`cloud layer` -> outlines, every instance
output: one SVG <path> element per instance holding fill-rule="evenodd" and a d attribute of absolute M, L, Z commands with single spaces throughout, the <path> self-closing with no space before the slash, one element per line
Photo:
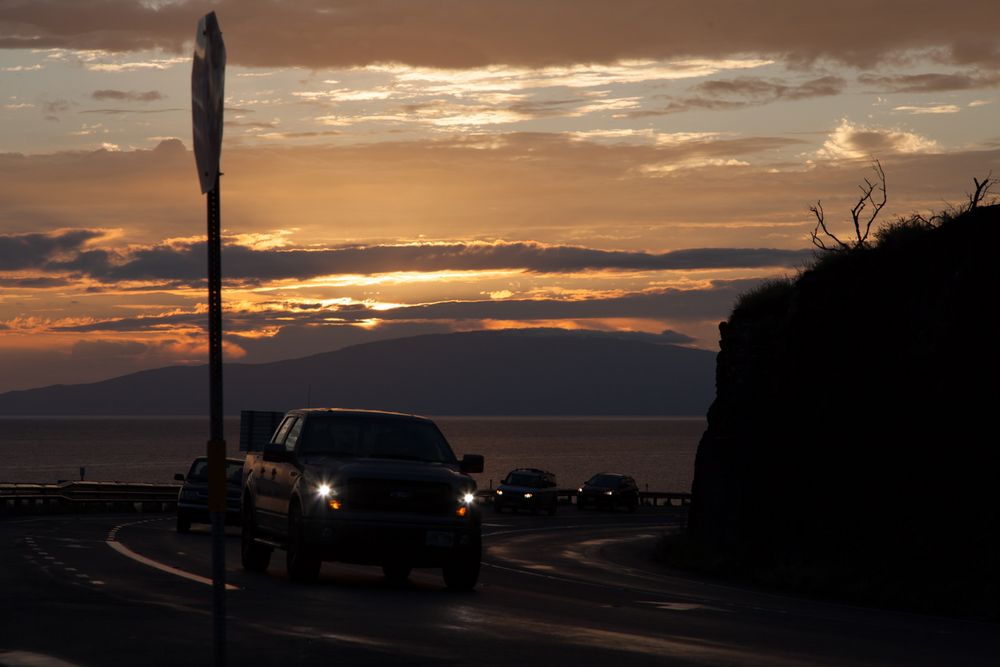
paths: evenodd
<path fill-rule="evenodd" d="M 792 0 L 776 0 L 763 4 L 732 0 L 719 0 L 708 10 L 696 3 L 637 0 L 554 0 L 508 3 L 485 0 L 301 0 L 291 3 L 274 0 L 193 0 L 155 4 L 138 0 L 106 0 L 98 4 L 66 0 L 7 2 L 0 17 L 0 48 L 57 48 L 131 51 L 160 48 L 177 53 L 187 50 L 197 17 L 209 10 L 217 11 L 230 48 L 230 63 L 257 66 L 341 67 L 391 61 L 450 68 L 503 64 L 538 66 L 645 58 L 721 57 L 741 53 L 768 53 L 803 62 L 827 57 L 869 68 L 896 51 L 937 47 L 944 58 L 954 62 L 999 66 L 1000 52 L 995 36 L 983 27 L 1000 23 L 1000 5 L 980 2 L 972 12 L 931 0 L 889 0 L 879 3 L 845 0 L 835 7 Z"/>
<path fill-rule="evenodd" d="M 546 273 L 572 273 L 586 271 L 652 271 L 742 268 L 792 268 L 803 265 L 811 256 L 811 250 L 720 248 L 688 249 L 662 253 L 613 251 L 571 246 L 555 246 L 529 242 L 495 242 L 491 243 L 444 243 L 346 247 L 327 249 L 290 250 L 278 249 L 260 250 L 229 244 L 223 251 L 226 279 L 244 282 L 263 282 L 292 279 L 305 280 L 322 276 L 351 274 L 362 275 L 397 272 L 480 271 L 502 269 Z M 206 259 L 204 242 L 153 246 L 120 253 L 104 249 L 78 250 L 73 257 L 34 264 L 48 271 L 60 274 L 78 274 L 104 282 L 138 281 L 199 282 L 204 278 Z M 6 245 L 16 252 L 19 236 L 0 237 L 0 254 Z M 49 240 L 50 245 L 68 242 L 65 234 Z M 0 263 L 18 260 L 0 255 Z M 92 238 L 92 232 L 80 232 L 81 237 Z"/>

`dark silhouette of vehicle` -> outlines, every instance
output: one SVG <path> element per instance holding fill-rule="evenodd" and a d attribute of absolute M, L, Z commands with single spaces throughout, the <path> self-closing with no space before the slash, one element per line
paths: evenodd
<path fill-rule="evenodd" d="M 431 420 L 417 416 L 377 411 L 329 409 L 305 409 L 289 411 L 262 452 L 247 453 L 242 501 L 243 518 L 241 560 L 245 570 L 266 571 L 274 548 L 285 549 L 288 578 L 304 582 L 316 580 L 323 560 L 380 566 L 389 581 L 404 582 L 414 567 L 441 567 L 447 587 L 464 591 L 475 587 L 481 567 L 481 515 L 475 500 L 476 483 L 467 473 L 483 471 L 483 456 L 467 455 L 459 462 L 442 433 Z"/>
<path fill-rule="evenodd" d="M 542 510 L 553 516 L 556 512 L 558 499 L 556 479 L 554 473 L 534 468 L 520 468 L 512 471 L 502 480 L 494 492 L 493 498 L 494 510 L 498 512 L 508 509 L 515 511 L 525 509 L 535 514 Z"/>
<path fill-rule="evenodd" d="M 174 479 L 184 483 L 178 493 L 176 531 L 182 533 L 190 532 L 191 523 L 211 523 L 208 505 L 208 466 L 206 457 L 198 457 L 192 463 L 187 474 L 180 473 L 174 474 Z M 240 504 L 244 461 L 236 458 L 226 458 L 226 523 L 238 524 L 241 517 L 241 508 Z"/>
<path fill-rule="evenodd" d="M 599 473 L 587 480 L 578 490 L 576 501 L 576 506 L 579 511 L 589 507 L 613 510 L 620 508 L 635 512 L 639 503 L 639 491 L 636 483 L 633 478 L 623 474 L 615 473 Z"/>

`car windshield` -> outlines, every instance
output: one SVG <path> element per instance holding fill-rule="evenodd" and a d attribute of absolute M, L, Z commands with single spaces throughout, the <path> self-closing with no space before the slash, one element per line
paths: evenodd
<path fill-rule="evenodd" d="M 505 483 L 514 486 L 537 488 L 541 488 L 547 486 L 545 479 L 538 475 L 531 473 L 521 473 L 513 472 L 509 474 Z"/>
<path fill-rule="evenodd" d="M 206 459 L 197 459 L 193 463 L 187 477 L 188 481 L 204 482 L 208 482 L 208 464 Z M 227 483 L 234 484 L 240 484 L 242 480 L 243 462 L 238 462 L 226 461 L 226 471 Z"/>
<path fill-rule="evenodd" d="M 310 415 L 307 419 L 299 447 L 302 454 L 366 458 L 385 458 L 455 464 L 456 458 L 444 437 L 432 422 L 412 419 L 324 415 Z"/>
<path fill-rule="evenodd" d="M 588 485 L 609 488 L 617 488 L 621 485 L 622 479 L 621 477 L 615 475 L 605 474 L 600 474 L 592 477 L 587 483 Z"/>

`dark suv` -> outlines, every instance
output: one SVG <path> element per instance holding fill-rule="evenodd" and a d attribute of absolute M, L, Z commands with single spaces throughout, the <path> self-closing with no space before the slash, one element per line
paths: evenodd
<path fill-rule="evenodd" d="M 492 496 L 495 511 L 500 512 L 508 508 L 515 511 L 519 509 L 529 510 L 534 514 L 545 510 L 550 516 L 556 513 L 558 500 L 556 479 L 554 473 L 532 468 L 522 468 L 511 471 L 499 485 Z"/>
<path fill-rule="evenodd" d="M 243 494 L 242 567 L 255 572 L 267 569 L 274 548 L 285 549 L 287 572 L 292 580 L 309 581 L 317 578 L 323 559 L 381 566 L 387 579 L 405 581 L 414 567 L 441 567 L 448 588 L 473 589 L 480 571 L 481 545 L 481 518 L 475 498 L 476 482 L 467 474 L 483 471 L 483 457 L 472 454 L 458 461 L 445 438 L 432 420 L 411 415 L 366 410 L 306 409 L 289 411 L 262 452 L 247 453 Z"/>
<path fill-rule="evenodd" d="M 208 508 L 208 466 L 206 457 L 198 457 L 192 463 L 187 474 L 179 473 L 175 474 L 174 479 L 183 482 L 178 494 L 176 526 L 177 532 L 184 533 L 189 531 L 193 522 L 210 523 L 210 516 Z M 240 519 L 240 498 L 244 463 L 242 459 L 226 458 L 226 489 L 227 499 L 225 521 L 231 524 L 238 524 Z"/>
<path fill-rule="evenodd" d="M 615 473 L 600 473 L 593 476 L 578 489 L 576 504 L 578 511 L 586 507 L 603 508 L 613 510 L 621 508 L 631 511 L 635 511 L 639 503 L 639 491 L 635 480 L 627 475 Z"/>

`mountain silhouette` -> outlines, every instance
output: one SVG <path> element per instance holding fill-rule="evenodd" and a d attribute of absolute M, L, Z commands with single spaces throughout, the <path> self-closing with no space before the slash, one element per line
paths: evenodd
<path fill-rule="evenodd" d="M 381 409 L 436 415 L 703 415 L 714 396 L 714 352 L 655 342 L 655 337 L 645 338 L 553 330 L 516 330 L 435 334 L 373 342 L 297 359 L 261 364 L 228 363 L 225 367 L 225 413 L 235 414 L 244 409 L 281 410 L 307 406 L 328 406 Z M 0 415 L 198 415 L 207 413 L 208 366 L 174 366 L 135 373 L 95 383 L 46 387 L 0 394 Z"/>

